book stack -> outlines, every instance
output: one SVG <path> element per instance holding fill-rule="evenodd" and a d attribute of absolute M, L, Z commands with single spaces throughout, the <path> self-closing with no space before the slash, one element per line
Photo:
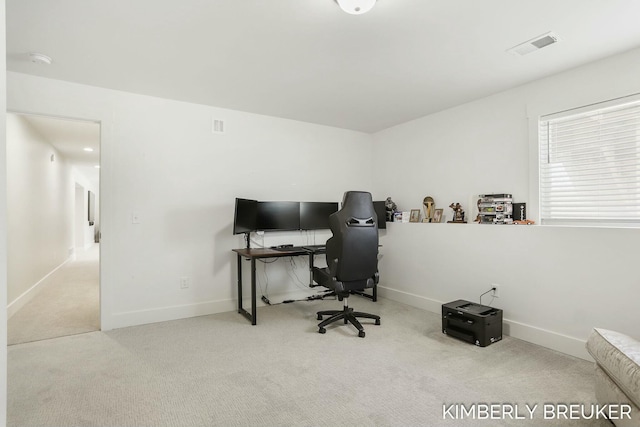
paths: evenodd
<path fill-rule="evenodd" d="M 485 194 L 479 196 L 478 206 L 479 224 L 512 224 L 513 202 L 512 194 Z"/>

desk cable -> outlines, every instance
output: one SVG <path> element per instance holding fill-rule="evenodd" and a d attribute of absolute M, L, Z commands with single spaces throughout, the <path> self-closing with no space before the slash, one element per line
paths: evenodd
<path fill-rule="evenodd" d="M 322 293 L 323 294 L 319 293 L 314 295 L 311 295 L 305 298 L 299 299 L 284 300 L 281 304 L 286 304 L 296 302 L 305 302 L 319 300 L 324 300 L 326 296 L 330 296 L 328 294 L 332 293 L 333 291 L 329 289 L 321 291 Z M 334 297 L 331 299 L 336 299 L 338 298 L 334 295 L 330 295 Z"/>
<path fill-rule="evenodd" d="M 296 272 L 297 266 L 296 260 L 292 256 L 289 259 L 289 265 L 287 269 L 288 276 L 293 280 L 297 287 L 304 290 L 309 290 L 309 285 L 300 279 Z"/>
<path fill-rule="evenodd" d="M 262 235 L 262 243 L 259 242 L 253 239 L 250 239 L 250 242 L 255 244 L 256 245 L 260 248 L 264 248 L 264 235 Z"/>
<path fill-rule="evenodd" d="M 258 285 L 259 285 L 261 293 L 262 294 L 261 299 L 264 303 L 268 305 L 272 305 L 268 298 L 268 292 L 269 280 L 267 272 L 267 265 L 275 262 L 279 259 L 275 258 L 271 261 L 269 261 L 262 259 L 258 259 L 263 265 L 263 273 L 265 281 L 265 286 L 264 291 L 259 276 L 256 277 Z"/>
<path fill-rule="evenodd" d="M 263 272 L 265 285 L 263 290 L 262 282 L 261 284 L 260 276 L 257 276 L 257 282 L 259 286 L 261 294 L 261 299 L 265 304 L 270 305 L 275 305 L 270 302 L 268 295 L 269 278 L 267 271 L 267 265 L 278 261 L 281 258 L 275 258 L 269 261 L 264 259 L 258 259 L 263 265 Z M 296 286 L 304 290 L 309 290 L 308 285 L 304 284 L 295 271 L 297 267 L 295 263 L 294 257 L 289 257 L 289 264 L 288 268 L 286 268 L 288 276 L 290 277 Z"/>

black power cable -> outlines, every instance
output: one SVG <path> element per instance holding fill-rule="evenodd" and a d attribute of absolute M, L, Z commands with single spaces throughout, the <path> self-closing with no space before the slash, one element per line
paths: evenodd
<path fill-rule="evenodd" d="M 482 304 L 482 297 L 488 293 L 496 290 L 496 287 L 492 287 L 492 288 L 485 292 L 480 295 L 479 300 L 481 306 Z"/>

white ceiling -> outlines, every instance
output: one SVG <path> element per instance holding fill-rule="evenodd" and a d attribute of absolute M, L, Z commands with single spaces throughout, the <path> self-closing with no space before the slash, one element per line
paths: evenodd
<path fill-rule="evenodd" d="M 93 122 L 63 119 L 32 115 L 23 115 L 24 119 L 60 153 L 67 161 L 78 169 L 93 185 L 94 189 L 98 190 L 99 176 L 99 169 L 94 167 L 100 164 L 100 124 Z M 88 152 L 84 148 L 90 148 L 94 151 Z"/>
<path fill-rule="evenodd" d="M 7 0 L 7 68 L 13 71 L 132 92 L 369 132 L 373 132 L 611 55 L 640 46 L 640 0 L 379 0 L 371 12 L 357 16 L 344 14 L 332 0 Z M 556 33 L 562 42 L 521 57 L 505 53 L 507 49 L 549 31 Z M 54 62 L 49 66 L 31 63 L 26 53 L 34 51 L 51 56 Z"/>

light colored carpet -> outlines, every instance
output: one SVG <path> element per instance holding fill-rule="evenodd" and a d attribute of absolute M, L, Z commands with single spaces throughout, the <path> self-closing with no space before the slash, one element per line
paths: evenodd
<path fill-rule="evenodd" d="M 86 251 L 78 251 L 75 260 L 69 261 L 48 277 L 39 285 L 40 289 L 34 298 L 17 311 L 8 321 L 8 335 L 7 340 L 10 345 L 100 330 L 99 329 L 99 245 L 96 244 Z"/>
<path fill-rule="evenodd" d="M 325 335 L 317 334 L 315 310 L 340 308 L 337 300 L 302 302 L 258 308 L 258 326 L 251 326 L 245 318 L 234 312 L 15 345 L 8 349 L 8 426 L 455 426 L 610 426 L 607 421 L 542 420 L 538 411 L 534 420 L 443 420 L 443 404 L 506 403 L 515 404 L 594 403 L 593 364 L 510 337 L 483 349 L 442 335 L 440 316 L 385 299 L 375 303 L 360 297 L 350 298 L 354 309 L 382 315 L 382 325 L 365 324 L 366 338 L 358 338 L 356 330 L 350 326 L 330 326 Z"/>

